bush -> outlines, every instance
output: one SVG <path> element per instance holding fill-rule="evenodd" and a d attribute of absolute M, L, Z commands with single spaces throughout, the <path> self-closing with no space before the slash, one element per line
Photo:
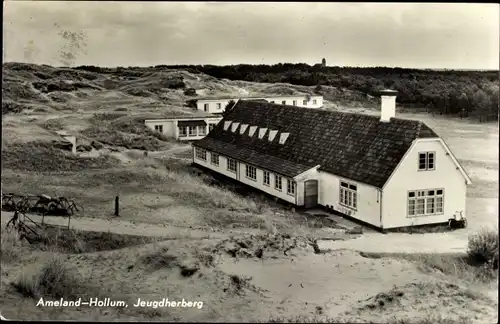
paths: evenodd
<path fill-rule="evenodd" d="M 61 298 L 75 298 L 81 290 L 81 284 L 78 277 L 69 271 L 64 261 L 60 256 L 56 256 L 44 265 L 39 272 L 32 274 L 23 272 L 17 281 L 12 284 L 16 289 L 16 290 L 25 296 L 37 299 L 42 297 Z"/>
<path fill-rule="evenodd" d="M 59 119 L 53 118 L 55 119 L 49 119 L 44 122 L 43 125 L 44 128 L 50 130 L 54 131 L 61 130 L 65 127 L 64 126 L 63 122 Z"/>
<path fill-rule="evenodd" d="M 192 88 L 187 88 L 189 89 L 184 90 L 184 95 L 189 96 L 195 96 L 197 95 L 196 90 Z"/>
<path fill-rule="evenodd" d="M 478 232 L 470 236 L 469 237 L 467 254 L 471 262 L 480 265 L 488 265 L 494 269 L 498 269 L 499 253 L 499 237 L 498 230 L 490 229 L 483 228 Z"/>

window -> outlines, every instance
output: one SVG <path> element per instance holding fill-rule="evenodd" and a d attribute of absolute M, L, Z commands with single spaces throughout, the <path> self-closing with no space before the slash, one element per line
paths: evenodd
<path fill-rule="evenodd" d="M 187 127 L 185 126 L 179 126 L 179 137 L 186 137 L 187 135 Z"/>
<path fill-rule="evenodd" d="M 296 184 L 295 181 L 288 179 L 287 180 L 287 193 L 290 195 L 295 195 Z"/>
<path fill-rule="evenodd" d="M 307 100 L 303 100 L 303 105 L 306 106 L 307 106 Z"/>
<path fill-rule="evenodd" d="M 211 132 L 214 128 L 216 124 L 210 123 L 209 126 L 209 132 Z"/>
<path fill-rule="evenodd" d="M 317 100 L 315 99 L 313 99 L 313 104 L 316 105 L 317 104 Z"/>
<path fill-rule="evenodd" d="M 282 189 L 282 177 L 278 175 L 275 174 L 275 189 L 281 191 Z"/>
<path fill-rule="evenodd" d="M 274 104 L 275 102 L 276 101 L 272 101 L 271 99 L 270 103 Z"/>
<path fill-rule="evenodd" d="M 297 101 L 295 100 L 293 100 L 293 106 L 297 106 Z"/>
<path fill-rule="evenodd" d="M 256 168 L 252 166 L 248 165 L 246 165 L 246 177 L 253 180 L 256 180 Z"/>
<path fill-rule="evenodd" d="M 420 153 L 419 154 L 419 162 L 418 160 L 419 165 L 418 169 L 419 171 L 434 170 L 435 168 L 435 153 L 433 152 L 422 152 Z"/>
<path fill-rule="evenodd" d="M 155 131 L 162 133 L 163 133 L 163 125 L 155 125 Z"/>
<path fill-rule="evenodd" d="M 198 159 L 206 161 L 207 159 L 207 151 L 201 148 L 196 148 L 196 156 Z"/>
<path fill-rule="evenodd" d="M 441 189 L 431 189 L 429 190 L 422 190 L 412 191 L 408 192 L 408 217 L 425 216 L 431 215 L 442 214 L 444 207 L 444 191 Z"/>
<path fill-rule="evenodd" d="M 222 108 L 222 104 L 221 103 L 217 103 L 216 106 L 217 106 L 217 110 L 221 110 Z"/>
<path fill-rule="evenodd" d="M 204 111 L 207 112 L 209 111 L 209 104 L 207 103 L 205 104 L 204 105 Z"/>
<path fill-rule="evenodd" d="M 357 207 L 357 186 L 353 184 L 347 182 L 341 181 L 340 186 L 340 204 L 350 208 L 356 209 Z"/>
<path fill-rule="evenodd" d="M 227 167 L 228 171 L 230 171 L 236 173 L 237 171 L 237 164 L 235 160 L 233 159 L 228 158 L 227 161 Z"/>
<path fill-rule="evenodd" d="M 189 136 L 197 136 L 197 126 L 189 126 Z"/>
<path fill-rule="evenodd" d="M 198 126 L 198 135 L 202 136 L 206 135 L 206 126 Z"/>
<path fill-rule="evenodd" d="M 211 164 L 218 166 L 219 166 L 219 155 L 215 153 L 212 152 L 211 155 Z"/>
<path fill-rule="evenodd" d="M 267 186 L 271 185 L 270 184 L 270 173 L 268 171 L 264 171 L 263 174 L 263 184 Z"/>
<path fill-rule="evenodd" d="M 281 102 L 283 103 L 281 104 L 286 105 L 286 101 L 285 100 Z"/>

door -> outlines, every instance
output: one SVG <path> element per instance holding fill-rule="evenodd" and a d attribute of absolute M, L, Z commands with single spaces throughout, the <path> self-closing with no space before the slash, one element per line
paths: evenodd
<path fill-rule="evenodd" d="M 304 182 L 304 207 L 307 208 L 313 208 L 317 206 L 318 204 L 318 180 L 308 180 Z"/>

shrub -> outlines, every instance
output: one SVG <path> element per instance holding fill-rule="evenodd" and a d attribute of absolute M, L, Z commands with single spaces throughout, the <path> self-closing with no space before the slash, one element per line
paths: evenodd
<path fill-rule="evenodd" d="M 59 119 L 53 118 L 55 119 L 49 119 L 44 122 L 43 125 L 44 128 L 53 131 L 62 130 L 64 126 L 63 122 Z"/>
<path fill-rule="evenodd" d="M 192 88 L 187 88 L 189 89 L 184 90 L 184 95 L 189 96 L 196 96 L 196 90 Z"/>
<path fill-rule="evenodd" d="M 71 272 L 67 267 L 63 259 L 59 256 L 55 256 L 49 261 L 36 273 L 29 273 L 23 272 L 17 281 L 12 284 L 16 289 L 16 290 L 25 296 L 37 299 L 42 297 L 63 298 L 73 298 L 77 296 L 79 291 L 81 291 L 81 284 L 78 277 Z"/>
<path fill-rule="evenodd" d="M 16 231 L 11 231 L 9 232 L 3 232 L 1 235 L 0 258 L 1 262 L 5 264 L 13 262 L 18 260 L 19 256 L 19 248 L 18 246 L 20 242 Z"/>
<path fill-rule="evenodd" d="M 499 245 L 499 237 L 498 230 L 484 228 L 476 233 L 469 236 L 467 253 L 470 260 L 472 262 L 479 265 L 486 265 L 490 266 L 494 269 L 498 269 Z"/>

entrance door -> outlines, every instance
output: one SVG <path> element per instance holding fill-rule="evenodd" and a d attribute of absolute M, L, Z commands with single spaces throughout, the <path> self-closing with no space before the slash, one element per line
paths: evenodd
<path fill-rule="evenodd" d="M 304 182 L 304 207 L 307 208 L 313 208 L 317 206 L 318 204 L 318 180 L 308 180 Z"/>

